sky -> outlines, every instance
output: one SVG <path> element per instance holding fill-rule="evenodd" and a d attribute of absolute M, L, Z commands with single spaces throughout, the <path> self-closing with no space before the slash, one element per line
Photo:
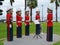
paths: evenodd
<path fill-rule="evenodd" d="M 36 14 L 36 10 L 39 10 L 40 11 L 41 20 L 42 20 L 42 13 L 43 13 L 44 21 L 46 18 L 47 17 L 47 9 L 48 7 L 52 8 L 53 11 L 53 20 L 55 20 L 55 18 L 56 16 L 55 15 L 56 14 L 55 12 L 57 11 L 55 10 L 55 3 L 52 3 L 50 4 L 50 1 L 49 0 L 38 0 L 38 6 L 36 8 L 33 9 L 33 14 L 32 14 L 33 21 L 35 19 L 34 17 L 35 17 Z M 13 3 L 13 20 L 16 20 L 15 16 L 16 17 L 16 11 L 17 9 L 21 9 L 22 10 L 22 16 L 24 21 L 24 16 L 26 15 L 24 14 L 24 9 L 25 9 L 25 3 L 24 3 L 25 2 L 24 0 L 15 0 L 15 2 Z M 10 0 L 5 0 L 3 1 L 3 5 L 2 6 L 0 6 L 1 9 L 3 9 L 3 15 L 2 16 L 0 16 L 0 19 L 6 19 L 6 11 L 8 8 L 11 7 L 10 2 L 9 2 Z M 60 7 L 58 7 L 58 20 L 60 21 Z M 27 7 L 27 10 L 30 10 L 29 7 Z M 42 8 L 43 8 L 43 12 L 42 12 Z M 43 4 L 43 7 L 42 7 Z M 51 5 L 51 6 L 50 6 Z"/>

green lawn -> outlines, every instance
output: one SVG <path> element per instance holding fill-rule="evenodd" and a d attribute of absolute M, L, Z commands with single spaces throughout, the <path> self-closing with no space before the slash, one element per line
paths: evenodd
<path fill-rule="evenodd" d="M 1 42 L 0 40 L 0 45 L 4 45 L 2 40 Z"/>
<path fill-rule="evenodd" d="M 60 45 L 60 40 L 59 42 L 52 44 L 55 45 Z"/>
<path fill-rule="evenodd" d="M 6 23 L 0 23 L 0 39 L 5 38 L 6 38 L 7 34 L 7 32 Z M 59 31 L 60 27 L 60 23 L 58 23 L 54 22 L 54 26 L 53 29 L 54 33 L 60 35 L 60 29 Z M 30 28 L 30 32 L 31 34 L 35 33 L 35 24 L 33 23 L 31 23 Z M 46 23 L 47 22 L 45 22 L 41 23 L 41 24 L 43 32 L 45 32 L 45 34 L 47 30 Z M 16 36 L 16 23 L 14 21 L 13 26 L 14 36 Z M 23 25 L 22 30 L 23 35 L 25 31 L 25 26 L 23 22 L 23 24 L 22 27 Z M 56 42 L 58 43 L 52 44 L 55 45 L 60 45 L 60 42 Z M 3 41 L 0 40 L 0 45 L 3 45 Z"/>

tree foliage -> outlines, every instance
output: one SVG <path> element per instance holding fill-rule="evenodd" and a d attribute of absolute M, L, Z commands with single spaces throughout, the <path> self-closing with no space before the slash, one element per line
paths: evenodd
<path fill-rule="evenodd" d="M 37 0 L 29 0 L 27 4 L 28 7 L 29 5 L 29 8 L 33 8 L 37 7 Z"/>

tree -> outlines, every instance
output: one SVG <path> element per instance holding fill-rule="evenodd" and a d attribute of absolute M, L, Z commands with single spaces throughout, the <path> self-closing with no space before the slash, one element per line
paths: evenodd
<path fill-rule="evenodd" d="M 10 0 L 11 5 L 12 7 L 12 3 L 14 2 L 14 0 Z"/>
<path fill-rule="evenodd" d="M 0 0 L 0 6 L 3 4 Z"/>
<path fill-rule="evenodd" d="M 57 20 L 58 17 L 57 14 L 57 10 L 58 8 L 57 7 L 59 6 L 60 0 L 55 0 L 51 0 L 51 4 L 52 3 L 55 1 L 56 7 L 56 22 L 58 22 L 58 18 Z"/>
<path fill-rule="evenodd" d="M 50 2 L 52 3 L 56 0 L 52 0 Z"/>
<path fill-rule="evenodd" d="M 3 3 L 1 2 L 5 0 L 0 0 L 0 5 L 2 5 Z"/>
<path fill-rule="evenodd" d="M 2 15 L 3 14 L 3 10 L 1 8 L 0 10 L 0 15 Z"/>
<path fill-rule="evenodd" d="M 30 11 L 31 21 L 32 23 L 32 9 L 36 8 L 37 6 L 37 0 L 29 0 L 27 4 L 27 5 L 30 9 Z"/>
<path fill-rule="evenodd" d="M 1 8 L 0 10 L 0 15 L 4 14 L 3 13 L 3 10 Z M 1 2 L 5 0 L 0 0 L 0 6 L 4 4 Z"/>

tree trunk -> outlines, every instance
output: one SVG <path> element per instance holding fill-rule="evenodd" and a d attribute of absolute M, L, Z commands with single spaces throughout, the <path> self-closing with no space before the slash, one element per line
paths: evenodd
<path fill-rule="evenodd" d="M 25 11 L 26 9 L 26 0 L 25 1 Z"/>
<path fill-rule="evenodd" d="M 32 8 L 30 8 L 30 18 L 31 16 L 30 20 L 32 23 Z"/>
<path fill-rule="evenodd" d="M 12 4 L 14 1 L 15 0 L 10 0 L 10 3 L 12 7 Z"/>
<path fill-rule="evenodd" d="M 56 1 L 56 22 L 58 22 L 57 17 L 57 0 Z"/>

